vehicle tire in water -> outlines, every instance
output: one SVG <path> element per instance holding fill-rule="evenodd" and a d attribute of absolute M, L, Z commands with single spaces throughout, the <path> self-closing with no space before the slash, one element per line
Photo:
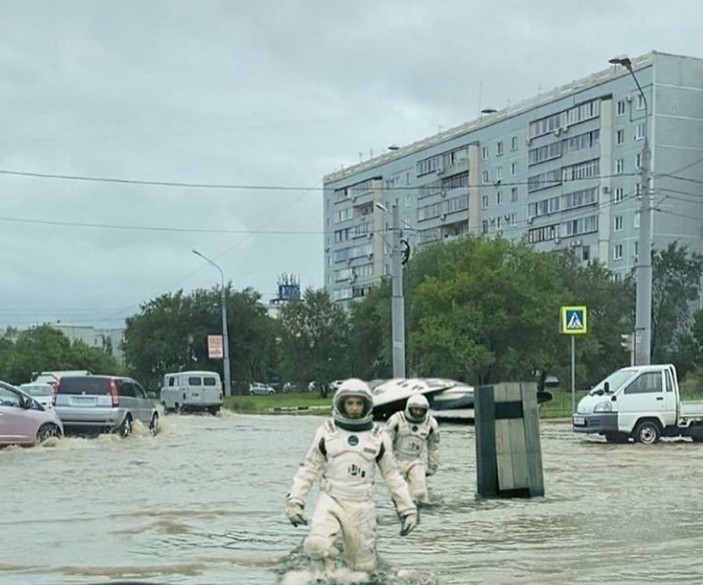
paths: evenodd
<path fill-rule="evenodd" d="M 132 431 L 132 419 L 131 415 L 127 415 L 122 423 L 118 429 L 118 433 L 122 438 L 126 438 L 131 435 Z"/>
<path fill-rule="evenodd" d="M 628 442 L 628 435 L 623 433 L 615 432 L 605 433 L 605 438 L 608 443 L 614 443 L 619 444 Z"/>
<path fill-rule="evenodd" d="M 61 432 L 58 426 L 50 423 L 46 423 L 39 428 L 37 432 L 36 439 L 37 443 L 41 443 L 52 437 L 62 437 Z"/>
<path fill-rule="evenodd" d="M 154 414 L 151 419 L 149 426 L 149 429 L 152 436 L 155 436 L 159 431 L 159 426 L 160 420 L 158 414 Z"/>
<path fill-rule="evenodd" d="M 647 444 L 654 444 L 658 442 L 661 436 L 661 430 L 658 422 L 646 420 L 638 423 L 634 430 L 633 437 L 636 442 Z"/>
<path fill-rule="evenodd" d="M 212 406 L 214 407 L 209 407 L 208 410 L 212 415 L 217 415 L 219 412 L 220 411 L 220 407 L 218 406 Z"/>

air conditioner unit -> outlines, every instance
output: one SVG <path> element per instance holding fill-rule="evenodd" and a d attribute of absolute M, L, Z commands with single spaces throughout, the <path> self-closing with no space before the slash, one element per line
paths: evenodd
<path fill-rule="evenodd" d="M 346 261 L 348 265 L 351 265 L 353 261 L 353 259 L 352 258 L 348 258 Z"/>
<path fill-rule="evenodd" d="M 603 188 L 602 189 L 604 194 L 606 194 L 610 193 L 610 188 L 607 186 L 603 186 Z"/>
<path fill-rule="evenodd" d="M 629 103 L 631 103 L 633 98 L 631 98 L 633 97 L 629 95 L 625 97 L 625 101 Z"/>
<path fill-rule="evenodd" d="M 373 232 L 370 232 L 366 234 L 368 239 L 371 239 L 373 236 Z"/>
<path fill-rule="evenodd" d="M 562 130 L 561 128 L 556 128 L 553 132 L 555 136 L 559 136 L 561 134 Z"/>
<path fill-rule="evenodd" d="M 491 217 L 493 218 L 489 218 L 491 219 L 489 220 L 491 224 L 495 224 L 496 220 L 496 218 L 495 217 Z"/>
<path fill-rule="evenodd" d="M 446 197 L 447 193 L 446 189 L 442 189 L 440 192 L 441 197 Z"/>
<path fill-rule="evenodd" d="M 446 219 L 446 213 L 442 213 L 440 216 L 441 221 Z"/>
<path fill-rule="evenodd" d="M 367 255 L 367 258 L 370 259 L 373 257 L 373 252 L 369 252 Z"/>
<path fill-rule="evenodd" d="M 503 231 L 504 230 L 500 229 L 496 231 L 496 236 L 499 237 L 503 235 Z"/>
<path fill-rule="evenodd" d="M 572 248 L 577 247 L 581 245 L 581 241 L 579 240 L 572 240 L 574 241 L 570 242 L 570 245 Z"/>
<path fill-rule="evenodd" d="M 534 216 L 528 216 L 527 219 L 527 223 L 531 225 L 534 220 L 535 219 Z"/>
<path fill-rule="evenodd" d="M 444 173 L 444 169 L 438 168 L 439 169 L 435 169 L 437 170 L 435 171 L 437 175 L 442 175 Z"/>
<path fill-rule="evenodd" d="M 555 237 L 554 240 L 555 244 L 559 244 L 561 242 L 561 238 L 559 237 Z"/>
<path fill-rule="evenodd" d="M 510 214 L 506 214 L 503 216 L 505 221 L 508 222 L 510 221 L 511 217 L 511 215 Z"/>

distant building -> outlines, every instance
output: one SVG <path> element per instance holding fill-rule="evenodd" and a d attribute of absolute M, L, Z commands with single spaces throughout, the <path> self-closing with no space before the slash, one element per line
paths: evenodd
<path fill-rule="evenodd" d="M 76 341 L 80 341 L 91 347 L 101 348 L 110 355 L 121 365 L 125 365 L 124 354 L 120 346 L 124 340 L 125 328 L 101 329 L 90 326 L 65 323 L 59 321 L 48 325 L 64 334 L 71 342 Z"/>
<path fill-rule="evenodd" d="M 277 296 L 271 300 L 266 308 L 269 316 L 276 318 L 282 306 L 286 303 L 290 301 L 300 300 L 301 296 L 300 279 L 294 275 L 284 274 L 279 279 L 277 289 L 278 289 Z"/>
<path fill-rule="evenodd" d="M 572 249 L 583 263 L 596 259 L 604 263 L 619 280 L 637 264 L 643 139 L 648 132 L 651 150 L 653 206 L 652 239 L 656 250 L 675 240 L 696 252 L 703 253 L 703 210 L 700 193 L 703 176 L 703 59 L 653 52 L 632 60 L 632 67 L 642 89 L 644 100 L 628 70 L 617 65 L 500 111 L 486 109 L 483 117 L 403 147 L 394 146 L 384 154 L 324 177 L 325 285 L 334 301 L 345 302 L 362 297 L 390 271 L 390 208 L 398 204 L 404 236 L 413 248 L 470 234 L 528 241 L 539 250 Z"/>

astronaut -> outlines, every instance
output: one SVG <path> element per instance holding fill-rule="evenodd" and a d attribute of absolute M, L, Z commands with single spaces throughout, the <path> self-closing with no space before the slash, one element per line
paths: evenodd
<path fill-rule="evenodd" d="M 395 456 L 401 473 L 408 483 L 413 498 L 417 505 L 430 504 L 426 477 L 433 475 L 436 471 L 439 463 L 439 427 L 435 418 L 429 414 L 429 403 L 423 394 L 413 394 L 407 401 L 405 410 L 394 413 L 386 423 L 386 429 L 391 439 Z"/>
<path fill-rule="evenodd" d="M 285 508 L 286 515 L 294 526 L 308 523 L 303 512 L 308 493 L 315 481 L 319 479 L 320 489 L 308 534 L 303 543 L 303 552 L 315 563 L 320 563 L 328 571 L 334 568 L 339 552 L 334 543 L 341 537 L 344 559 L 348 568 L 354 571 L 374 571 L 376 567 L 376 517 L 373 497 L 375 468 L 378 466 L 401 521 L 401 536 L 409 534 L 416 526 L 418 521 L 417 510 L 405 481 L 399 472 L 391 443 L 382 425 L 374 424 L 372 417 L 372 395 L 367 383 L 357 379 L 350 379 L 343 382 L 333 397 L 333 416 L 318 428 L 303 463 L 294 476 Z"/>

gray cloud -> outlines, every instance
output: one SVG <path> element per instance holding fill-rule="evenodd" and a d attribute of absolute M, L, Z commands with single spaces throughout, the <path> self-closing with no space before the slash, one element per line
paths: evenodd
<path fill-rule="evenodd" d="M 533 2 L 498 0 L 491 3 L 439 0 L 330 2 L 321 0 L 239 2 L 229 1 L 4 1 L 0 21 L 0 169 L 162 181 L 310 187 L 311 191 L 213 190 L 63 181 L 0 175 L 0 262 L 4 270 L 0 290 L 0 324 L 26 325 L 56 319 L 111 325 L 137 310 L 138 304 L 164 292 L 215 285 L 220 274 L 189 252 L 195 247 L 219 262 L 236 288 L 252 287 L 266 294 L 274 293 L 277 277 L 284 272 L 298 274 L 305 286 L 322 286 L 322 198 L 319 189 L 324 174 L 382 152 L 390 143 L 405 144 L 475 117 L 480 106 L 504 107 L 607 67 L 607 59 L 616 54 L 638 55 L 653 50 L 703 56 L 703 43 L 697 27 L 703 9 L 693 0 L 646 6 L 632 0 L 577 3 L 552 0 Z M 11 218 L 117 225 L 240 230 L 249 234 L 144 231 L 11 222 Z M 307 232 L 292 235 L 263 233 L 271 230 Z"/>

